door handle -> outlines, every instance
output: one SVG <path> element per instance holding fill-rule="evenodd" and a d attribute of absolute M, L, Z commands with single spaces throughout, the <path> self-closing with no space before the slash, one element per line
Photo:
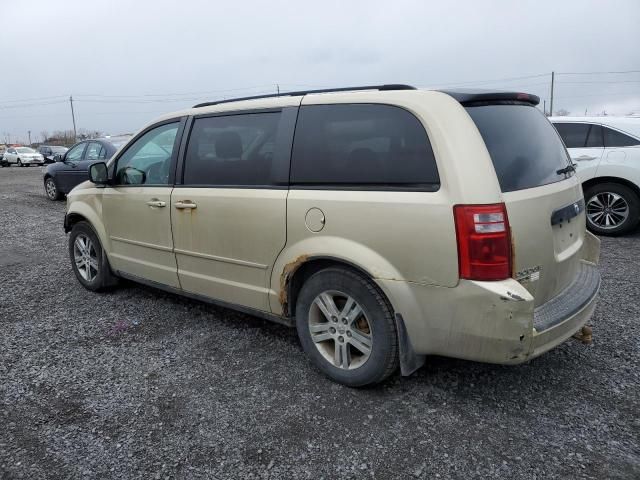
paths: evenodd
<path fill-rule="evenodd" d="M 174 204 L 175 208 L 180 209 L 193 209 L 198 208 L 196 204 L 189 200 L 185 200 L 183 201 L 178 201 Z"/>
<path fill-rule="evenodd" d="M 583 155 L 579 157 L 574 158 L 576 159 L 574 160 L 581 161 L 585 161 L 597 159 L 596 158 L 595 156 Z"/>
<path fill-rule="evenodd" d="M 151 207 L 164 207 L 166 206 L 166 202 L 162 201 L 160 201 L 157 199 L 153 199 L 151 200 L 146 202 L 147 205 Z"/>

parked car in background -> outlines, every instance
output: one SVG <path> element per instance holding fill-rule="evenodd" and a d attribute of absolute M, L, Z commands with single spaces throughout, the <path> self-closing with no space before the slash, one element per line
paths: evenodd
<path fill-rule="evenodd" d="M 3 157 L 4 163 L 9 166 L 13 164 L 23 167 L 27 167 L 31 165 L 44 165 L 44 157 L 35 150 L 29 147 L 22 147 L 11 147 L 7 149 Z"/>
<path fill-rule="evenodd" d="M 399 368 L 406 376 L 423 364 L 427 355 L 442 355 L 493 363 L 518 364 L 560 345 L 584 325 L 593 313 L 599 287 L 599 240 L 585 229 L 583 191 L 558 133 L 536 106 L 540 99 L 523 93 L 427 91 L 401 85 L 290 93 L 277 96 L 206 103 L 178 113 L 165 115 L 143 129 L 106 164 L 98 161 L 89 168 L 89 179 L 69 193 L 65 221 L 71 265 L 80 284 L 92 291 L 108 288 L 121 277 L 233 308 L 296 327 L 303 349 L 317 368 L 336 381 L 353 387 L 379 382 Z"/>
<path fill-rule="evenodd" d="M 54 163 L 54 157 L 56 154 L 63 155 L 69 149 L 62 146 L 51 146 L 43 145 L 39 147 L 39 152 L 44 158 L 46 164 L 50 163 Z"/>
<path fill-rule="evenodd" d="M 618 235 L 627 233 L 636 228 L 640 220 L 640 117 L 550 117 L 563 140 L 576 167 L 578 175 L 582 183 L 586 202 L 587 226 L 593 232 L 606 235 Z"/>
<path fill-rule="evenodd" d="M 62 154 L 58 153 L 54 155 L 55 163 L 48 165 L 44 174 L 44 186 L 47 197 L 51 200 L 60 200 L 77 185 L 87 179 L 88 168 L 93 163 L 110 159 L 120 146 L 130 139 L 130 136 L 123 136 L 86 140 L 76 144 Z"/>

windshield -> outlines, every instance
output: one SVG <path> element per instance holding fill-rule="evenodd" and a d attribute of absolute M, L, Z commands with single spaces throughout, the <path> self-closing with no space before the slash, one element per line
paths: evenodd
<path fill-rule="evenodd" d="M 15 148 L 18 153 L 36 153 L 35 150 L 32 149 L 27 147 L 23 147 L 19 148 Z"/>
<path fill-rule="evenodd" d="M 466 108 L 479 130 L 491 157 L 502 191 L 506 192 L 536 187 L 560 181 L 566 178 L 566 174 L 558 171 L 571 165 L 566 150 L 555 128 L 538 109 L 532 106 L 496 104 L 494 105 L 471 106 Z"/>

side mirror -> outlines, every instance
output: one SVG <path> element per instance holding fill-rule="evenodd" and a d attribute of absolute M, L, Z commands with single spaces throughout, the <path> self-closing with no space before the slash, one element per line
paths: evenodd
<path fill-rule="evenodd" d="M 62 162 L 63 160 L 63 156 L 60 154 L 55 154 L 53 158 L 54 161 L 57 162 Z"/>
<path fill-rule="evenodd" d="M 99 163 L 92 164 L 89 169 L 89 179 L 92 183 L 100 185 L 106 185 L 108 182 L 108 171 L 106 163 L 102 162 L 97 162 Z"/>

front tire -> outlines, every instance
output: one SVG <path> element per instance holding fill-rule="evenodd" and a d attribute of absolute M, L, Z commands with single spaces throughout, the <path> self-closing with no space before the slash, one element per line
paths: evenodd
<path fill-rule="evenodd" d="M 359 387 L 380 382 L 390 376 L 398 367 L 398 339 L 392 310 L 383 295 L 371 281 L 348 269 L 336 267 L 323 270 L 311 276 L 302 287 L 296 303 L 296 326 L 302 347 L 315 366 L 332 380 L 351 387 Z"/>
<path fill-rule="evenodd" d="M 19 158 L 18 160 L 17 158 L 17 165 L 18 167 L 22 167 L 24 166 Z"/>
<path fill-rule="evenodd" d="M 54 179 L 52 177 L 48 177 L 44 183 L 45 192 L 48 199 L 53 201 L 57 201 L 62 199 L 63 195 L 58 189 Z"/>
<path fill-rule="evenodd" d="M 90 224 L 86 222 L 82 221 L 75 224 L 72 229 L 69 239 L 69 253 L 73 269 L 77 279 L 86 289 L 93 291 L 102 291 L 107 289 L 117 283 L 116 277 L 112 273 L 108 261 L 97 236 Z"/>
<path fill-rule="evenodd" d="M 640 200 L 635 192 L 630 188 L 624 185 L 616 183 L 600 183 L 586 189 L 585 196 L 587 227 L 595 234 L 615 236 L 627 233 L 636 228 L 640 218 Z"/>

